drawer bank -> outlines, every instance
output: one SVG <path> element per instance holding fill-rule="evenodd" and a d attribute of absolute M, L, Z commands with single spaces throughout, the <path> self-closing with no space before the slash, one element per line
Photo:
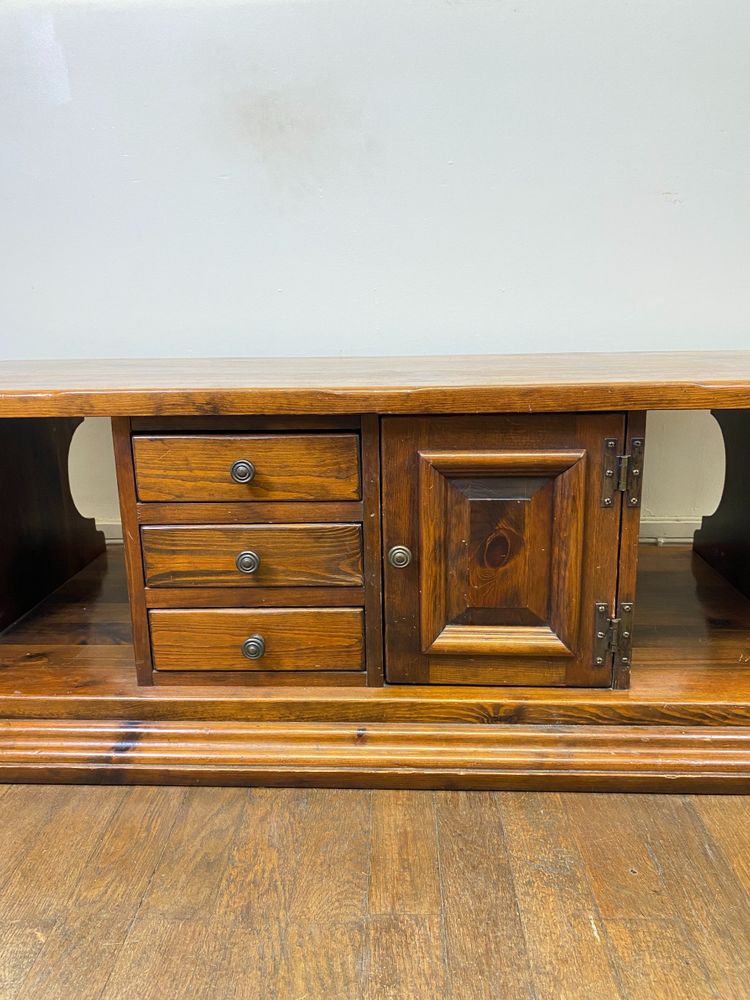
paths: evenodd
<path fill-rule="evenodd" d="M 750 770 L 750 352 L 425 358 L 4 363 L 0 376 L 0 780 L 415 787 L 749 791 Z M 722 501 L 687 546 L 639 546 L 642 483 L 660 470 L 648 465 L 647 409 L 712 409 L 723 435 L 727 470 Z M 124 542 L 107 548 L 94 523 L 75 510 L 68 480 L 68 453 L 76 428 L 85 416 L 111 416 Z"/>

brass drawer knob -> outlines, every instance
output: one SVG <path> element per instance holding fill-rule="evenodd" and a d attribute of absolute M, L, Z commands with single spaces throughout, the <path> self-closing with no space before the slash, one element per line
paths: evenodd
<path fill-rule="evenodd" d="M 249 483 L 254 478 L 256 470 L 254 464 L 248 460 L 238 460 L 233 463 L 230 472 L 233 481 L 240 484 Z"/>
<path fill-rule="evenodd" d="M 394 568 L 404 568 L 410 564 L 412 560 L 412 552 L 408 547 L 401 545 L 395 545 L 388 552 L 388 560 Z"/>
<path fill-rule="evenodd" d="M 251 550 L 247 550 L 239 553 L 235 561 L 236 567 L 241 573 L 248 574 L 254 573 L 259 569 L 261 561 L 260 556 L 255 552 Z"/>
<path fill-rule="evenodd" d="M 265 641 L 261 634 L 253 634 L 244 641 L 241 648 L 243 656 L 254 661 L 261 658 L 265 655 Z"/>

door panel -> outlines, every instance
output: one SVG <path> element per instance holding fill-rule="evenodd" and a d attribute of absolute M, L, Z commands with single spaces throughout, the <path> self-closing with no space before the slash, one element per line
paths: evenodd
<path fill-rule="evenodd" d="M 385 546 L 405 545 L 413 552 L 411 564 L 398 568 L 386 563 L 385 582 L 387 676 L 390 682 L 415 682 L 546 685 L 581 684 L 607 687 L 612 677 L 608 664 L 594 664 L 592 627 L 595 601 L 614 601 L 619 541 L 619 498 L 606 509 L 601 502 L 602 453 L 605 437 L 623 438 L 624 417 L 616 414 L 386 419 L 383 423 L 383 501 Z"/>

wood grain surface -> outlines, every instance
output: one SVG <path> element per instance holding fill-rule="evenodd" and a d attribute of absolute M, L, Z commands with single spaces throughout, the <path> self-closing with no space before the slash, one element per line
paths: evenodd
<path fill-rule="evenodd" d="M 137 498 L 132 451 L 131 423 L 129 417 L 113 417 L 111 421 L 121 523 L 123 528 L 124 564 L 127 583 L 126 590 L 129 602 L 136 673 L 139 685 L 152 685 L 152 659 L 145 592 L 143 554 L 136 514 Z"/>
<path fill-rule="evenodd" d="M 569 725 L 594 723 L 602 725 L 747 726 L 750 715 L 750 603 L 685 546 L 656 547 L 642 546 L 638 572 L 639 600 L 632 680 L 630 690 L 462 687 L 409 685 L 351 690 L 305 686 L 301 688 L 196 687 L 174 690 L 136 685 L 122 550 L 114 546 L 0 638 L 0 715 L 8 718 L 130 720 L 207 720 L 390 722 Z"/>
<path fill-rule="evenodd" d="M 28 720 L 0 719 L 0 781 L 232 785 L 409 788 L 453 788 L 505 790 L 636 791 L 719 791 L 738 794 L 750 788 L 750 727 L 598 726 L 492 726 L 410 723 L 275 723 L 200 721 L 164 722 Z"/>
<path fill-rule="evenodd" d="M 641 409 L 750 408 L 750 352 L 679 352 L 372 358 L 287 358 L 7 361 L 0 371 L 0 416 L 119 415 L 123 416 L 221 414 L 456 413 Z"/>
<path fill-rule="evenodd" d="M 329 501 L 360 499 L 359 442 L 355 434 L 286 434 L 264 435 L 209 434 L 205 435 L 134 435 L 132 444 L 138 498 L 142 501 L 174 502 L 187 501 Z M 249 461 L 255 466 L 255 472 L 250 482 L 236 483 L 231 476 L 232 465 L 238 461 Z"/>
<path fill-rule="evenodd" d="M 141 530 L 146 586 L 151 587 L 240 587 L 359 586 L 363 585 L 362 530 L 359 524 L 248 525 L 167 526 L 144 526 Z M 237 568 L 236 559 L 244 551 L 254 551 L 260 558 L 260 565 L 254 573 L 243 573 Z"/>
<path fill-rule="evenodd" d="M 549 1000 L 677 1000 L 750 996 L 747 866 L 750 849 L 750 797 L 369 791 L 291 789 L 113 788 L 0 787 L 0 905 L 0 995 L 9 1000 L 58 1000 L 69 997 L 209 1000 L 213 998 L 337 1000 Z"/>
<path fill-rule="evenodd" d="M 601 505 L 604 439 L 611 438 L 624 447 L 624 414 L 529 414 L 485 417 L 387 417 L 382 422 L 384 551 L 396 545 L 408 546 L 414 557 L 407 567 L 384 566 L 384 602 L 386 677 L 390 683 L 611 686 L 611 657 L 595 664 L 593 617 L 597 601 L 614 608 L 618 572 L 621 493 L 607 509 Z"/>
<path fill-rule="evenodd" d="M 299 671 L 312 670 L 356 670 L 364 668 L 363 611 L 357 608 L 267 609 L 247 610 L 155 610 L 149 612 L 154 667 L 156 671 L 227 670 Z M 242 643 L 253 634 L 259 634 L 265 642 L 265 652 L 260 659 L 251 660 L 242 655 Z"/>

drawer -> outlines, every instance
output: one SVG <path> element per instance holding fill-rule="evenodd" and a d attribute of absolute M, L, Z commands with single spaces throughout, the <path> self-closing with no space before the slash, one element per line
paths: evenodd
<path fill-rule="evenodd" d="M 220 435 L 135 435 L 132 439 L 137 493 L 141 501 L 183 502 L 276 500 L 281 501 L 315 501 L 356 500 L 360 498 L 359 441 L 357 434 Z"/>
<path fill-rule="evenodd" d="M 201 587 L 240 586 L 254 587 L 327 586 L 361 586 L 363 582 L 362 531 L 360 524 L 291 524 L 277 525 L 258 524 L 252 525 L 196 526 L 145 526 L 141 529 L 145 582 L 148 587 Z"/>
<path fill-rule="evenodd" d="M 353 608 L 274 609 L 253 610 L 154 610 L 149 613 L 154 669 L 164 671 L 214 670 L 221 671 L 282 671 L 359 670 L 364 668 L 363 609 Z"/>

